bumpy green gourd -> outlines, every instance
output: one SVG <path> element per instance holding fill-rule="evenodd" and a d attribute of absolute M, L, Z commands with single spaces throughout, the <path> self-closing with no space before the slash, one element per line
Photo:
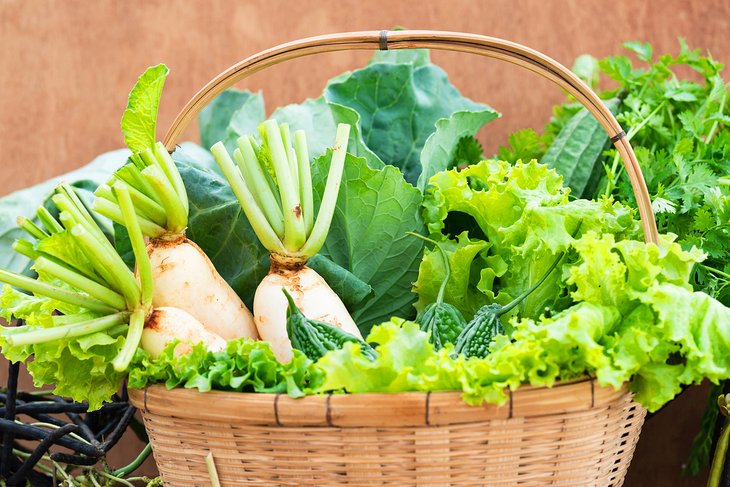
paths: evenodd
<path fill-rule="evenodd" d="M 346 332 L 338 327 L 331 324 L 307 318 L 299 309 L 286 289 L 282 288 L 289 304 L 287 310 L 287 333 L 293 348 L 301 351 L 311 360 L 316 361 L 329 351 L 341 349 L 346 342 L 360 343 L 362 354 L 373 360 L 377 357 L 377 353 L 369 344 L 355 336 Z"/>
<path fill-rule="evenodd" d="M 542 277 L 531 287 L 505 306 L 495 303 L 489 304 L 480 308 L 458 337 L 455 344 L 455 352 L 468 357 L 485 357 L 488 353 L 490 343 L 496 335 L 506 333 L 500 317 L 509 312 L 541 285 L 553 271 L 562 259 L 564 253 L 561 253 Z"/>
<path fill-rule="evenodd" d="M 457 339 L 464 329 L 467 323 L 460 311 L 454 306 L 443 301 L 446 286 L 450 277 L 450 267 L 447 254 L 438 242 L 418 234 L 409 232 L 409 234 L 416 236 L 433 244 L 440 251 L 445 267 L 445 275 L 439 290 L 436 301 L 428 305 L 424 309 L 417 317 L 415 321 L 423 331 L 431 333 L 429 340 L 434 346 L 438 350 L 448 343 L 455 343 Z"/>

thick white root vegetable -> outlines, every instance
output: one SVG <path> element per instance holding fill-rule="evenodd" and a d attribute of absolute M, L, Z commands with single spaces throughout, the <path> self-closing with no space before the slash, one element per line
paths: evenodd
<path fill-rule="evenodd" d="M 218 273 L 212 263 L 201 249 L 194 242 L 184 239 L 174 242 L 167 242 L 161 239 L 151 241 L 147 248 L 152 267 L 153 280 L 154 284 L 153 307 L 170 306 L 184 310 L 195 318 L 208 330 L 227 340 L 244 337 L 258 340 L 258 335 L 252 314 L 234 291 Z"/>
<path fill-rule="evenodd" d="M 304 266 L 297 270 L 277 269 L 270 272 L 259 285 L 255 293 L 254 306 L 255 322 L 261 339 L 269 342 L 276 357 L 282 362 L 288 362 L 292 357 L 292 346 L 286 331 L 286 312 L 288 303 L 282 289 L 283 287 L 290 293 L 299 309 L 308 318 L 332 324 L 355 336 L 362 338 L 360 331 L 337 294 L 331 289 L 320 275 L 310 268 Z"/>
<path fill-rule="evenodd" d="M 210 351 L 219 351 L 225 349 L 226 341 L 220 336 L 205 329 L 202 324 L 186 311 L 172 307 L 160 307 L 153 310 L 145 322 L 140 344 L 142 348 L 155 359 L 170 341 L 177 339 L 182 342 L 175 347 L 175 355 L 182 355 L 192 350 L 192 344 L 203 342 Z"/>

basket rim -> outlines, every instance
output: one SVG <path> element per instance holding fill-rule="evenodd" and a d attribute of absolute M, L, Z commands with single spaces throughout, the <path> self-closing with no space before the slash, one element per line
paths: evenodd
<path fill-rule="evenodd" d="M 162 416 L 245 425 L 292 427 L 351 427 L 384 426 L 400 427 L 448 425 L 497 420 L 509 420 L 578 412 L 610 407 L 618 402 L 631 401 L 632 396 L 626 383 L 618 389 L 600 386 L 593 377 L 587 376 L 572 380 L 557 382 L 550 387 L 525 385 L 513 390 L 506 389 L 507 400 L 501 405 L 485 403 L 480 406 L 469 406 L 462 399 L 462 391 L 399 392 L 312 395 L 294 399 L 285 394 L 226 391 L 201 392 L 196 389 L 175 388 L 167 389 L 164 384 L 153 384 L 141 389 L 129 389 L 130 402 L 142 411 L 143 415 Z M 202 401 L 210 406 L 201 407 Z"/>

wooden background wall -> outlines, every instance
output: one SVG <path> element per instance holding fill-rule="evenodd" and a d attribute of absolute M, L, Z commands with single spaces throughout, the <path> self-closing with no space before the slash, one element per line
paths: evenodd
<path fill-rule="evenodd" d="M 138 75 L 148 66 L 163 61 L 173 70 L 165 88 L 160 114 L 160 131 L 165 130 L 188 98 L 215 74 L 244 57 L 275 44 L 302 37 L 339 31 L 381 29 L 401 26 L 472 32 L 511 39 L 541 51 L 570 66 L 577 55 L 588 52 L 598 57 L 619 53 L 622 40 L 650 41 L 657 52 L 677 52 L 676 37 L 685 37 L 691 46 L 705 48 L 726 64 L 730 62 L 730 2 L 726 0 L 687 1 L 683 0 L 571 0 L 408 1 L 278 0 L 220 1 L 188 0 L 164 1 L 0 0 L 0 196 L 85 164 L 98 154 L 122 146 L 119 122 L 128 92 Z M 541 128 L 550 117 L 551 106 L 564 100 L 561 92 L 550 83 L 513 66 L 494 61 L 450 53 L 435 53 L 432 58 L 449 72 L 453 81 L 467 96 L 490 104 L 505 114 L 482 134 L 486 148 L 493 151 L 515 129 L 527 127 Z M 687 452 L 705 401 L 703 391 L 691 391 L 647 424 L 627 485 L 704 485 L 702 480 L 679 480 L 679 467 Z M 365 63 L 367 53 L 343 53 L 296 61 L 255 76 L 245 87 L 263 90 L 270 108 L 318 95 L 329 77 Z M 130 456 L 137 446 L 131 440 L 120 456 Z"/>

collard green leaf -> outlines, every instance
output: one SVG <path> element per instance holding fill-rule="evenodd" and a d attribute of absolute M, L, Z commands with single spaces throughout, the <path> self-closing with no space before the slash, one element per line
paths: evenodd
<path fill-rule="evenodd" d="M 320 253 L 351 272 L 374 289 L 374 296 L 352 311 L 353 318 L 365 334 L 373 325 L 386 320 L 392 316 L 410 317 L 414 315 L 412 304 L 415 298 L 410 291 L 411 282 L 415 280 L 423 244 L 421 240 L 407 235 L 408 231 L 423 233 L 423 224 L 419 210 L 421 195 L 419 191 L 407 183 L 396 168 L 388 166 L 381 169 L 371 169 L 365 160 L 348 154 L 336 209 L 327 239 Z M 319 204 L 323 193 L 331 155 L 328 154 L 313 161 L 312 172 L 315 205 Z"/>
<path fill-rule="evenodd" d="M 421 173 L 418 179 L 418 188 L 424 191 L 428 184 L 429 178 L 438 172 L 449 168 L 450 164 L 454 159 L 460 140 L 465 137 L 473 137 L 483 125 L 500 116 L 497 112 L 487 106 L 481 111 L 459 111 L 454 113 L 448 118 L 439 119 L 436 123 L 436 131 L 429 136 L 424 145 L 421 155 Z"/>
<path fill-rule="evenodd" d="M 349 271 L 321 254 L 316 254 L 307 261 L 307 266 L 314 270 L 322 277 L 323 277 L 330 287 L 337 290 L 337 294 L 343 301 L 348 310 L 355 310 L 359 305 L 372 296 L 374 292 L 372 287 Z"/>
<path fill-rule="evenodd" d="M 156 141 L 156 126 L 159 103 L 165 80 L 170 71 L 163 63 L 149 68 L 140 76 L 129 96 L 127 107 L 124 112 L 121 122 L 121 126 L 126 145 L 134 152 L 138 152 L 153 147 Z"/>
<path fill-rule="evenodd" d="M 201 144 L 207 150 L 219 141 L 223 141 L 230 153 L 236 148 L 236 139 L 243 134 L 255 134 L 257 127 L 265 118 L 264 103 L 263 96 L 259 93 L 231 89 L 223 92 L 207 105 L 200 113 L 198 118 Z"/>
<path fill-rule="evenodd" d="M 367 67 L 339 77 L 328 84 L 324 96 L 329 101 L 352 108 L 359 114 L 361 119 L 362 137 L 365 143 L 383 162 L 400 168 L 408 182 L 415 185 L 421 172 L 420 156 L 427 139 L 436 129 L 437 120 L 449 117 L 456 111 L 466 110 L 478 112 L 489 109 L 485 105 L 474 102 L 462 96 L 454 86 L 449 83 L 446 73 L 436 66 L 429 64 L 417 65 L 411 62 L 400 64 L 389 62 L 375 62 Z"/>
<path fill-rule="evenodd" d="M 542 162 L 557 170 L 563 177 L 566 185 L 571 188 L 574 195 L 579 198 L 592 197 L 603 173 L 603 167 L 601 163 L 604 158 L 604 152 L 608 147 L 610 142 L 607 134 L 592 114 L 583 108 L 571 118 L 561 130 L 542 158 Z M 615 113 L 619 104 L 617 99 L 606 101 L 607 106 Z"/>
<path fill-rule="evenodd" d="M 430 52 L 426 49 L 398 49 L 396 50 L 384 50 L 376 51 L 368 64 L 379 63 L 408 64 L 407 63 L 413 64 L 416 67 L 425 66 L 430 64 Z"/>

